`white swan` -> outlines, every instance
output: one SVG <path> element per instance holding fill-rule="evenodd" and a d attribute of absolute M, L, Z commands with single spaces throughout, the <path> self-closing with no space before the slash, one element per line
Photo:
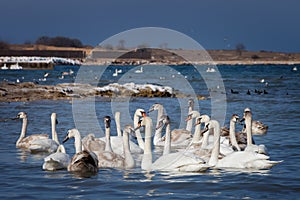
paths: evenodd
<path fill-rule="evenodd" d="M 174 147 L 186 147 L 190 142 L 192 138 L 191 131 L 190 131 L 192 128 L 192 120 L 187 120 L 187 128 L 185 129 L 175 129 L 171 131 L 171 146 Z M 165 142 L 165 137 L 162 137 L 162 127 L 156 128 L 153 140 L 153 144 L 156 146 L 164 146 Z M 160 119 L 164 114 L 164 108 L 162 104 L 156 103 L 149 109 L 148 113 L 153 111 L 156 110 L 158 111 L 157 116 L 157 123 L 156 125 L 157 127 L 160 120 Z M 192 116 L 192 113 L 191 115 L 188 116 Z M 195 113 L 197 112 L 196 110 Z"/>
<path fill-rule="evenodd" d="M 193 139 L 191 144 L 188 149 L 194 150 L 196 155 L 201 155 L 208 150 L 211 150 L 213 147 L 213 143 L 214 137 L 211 135 L 212 131 L 207 131 L 205 130 L 201 131 L 200 128 L 201 123 L 204 123 L 206 128 L 209 121 L 210 121 L 210 117 L 207 115 L 201 115 L 200 117 L 196 118 L 195 131 Z M 234 152 L 234 150 L 228 138 L 220 136 L 220 151 L 221 155 L 226 155 L 230 154 Z M 233 122 L 234 123 L 235 123 L 238 118 L 238 115 L 236 119 L 236 117 L 232 118 Z M 202 135 L 204 136 L 199 140 L 201 134 Z M 232 125 L 234 126 L 234 124 L 231 124 Z"/>
<path fill-rule="evenodd" d="M 244 111 L 244 115 L 243 119 L 245 120 L 246 131 L 247 135 L 247 145 L 244 151 L 249 151 L 268 155 L 267 149 L 264 144 L 257 145 L 253 144 L 252 135 L 252 113 L 250 109 L 248 108 L 247 107 Z"/>
<path fill-rule="evenodd" d="M 115 71 L 112 76 L 116 77 L 117 75 L 118 77 L 118 70 L 116 68 Z"/>
<path fill-rule="evenodd" d="M 153 144 L 158 146 L 162 146 L 164 145 L 164 141 L 161 140 L 162 136 L 162 132 L 163 126 L 159 126 L 161 117 L 164 115 L 164 109 L 163 105 L 159 103 L 154 103 L 148 111 L 148 113 L 152 112 L 156 110 L 157 110 L 157 120 L 155 133 L 153 139 Z"/>
<path fill-rule="evenodd" d="M 143 66 L 141 66 L 140 69 L 135 70 L 135 73 L 143 73 Z"/>
<path fill-rule="evenodd" d="M 268 156 L 265 155 L 247 151 L 240 151 L 234 152 L 226 156 L 221 159 L 217 158 L 219 157 L 220 149 L 220 127 L 219 123 L 215 120 L 211 120 L 209 123 L 208 127 L 209 129 L 213 129 L 214 133 L 214 146 L 212 150 L 211 156 L 208 163 L 211 166 L 215 168 L 228 168 L 249 169 L 268 169 L 281 162 L 283 161 L 270 161 Z"/>
<path fill-rule="evenodd" d="M 82 146 L 83 150 L 86 150 L 91 152 L 92 151 L 104 151 L 105 147 L 105 142 L 100 139 L 101 138 L 96 138 L 94 134 L 91 133 L 87 135 L 82 139 Z"/>
<path fill-rule="evenodd" d="M 71 172 L 75 172 L 80 174 L 87 175 L 94 174 L 98 172 L 98 160 L 96 155 L 92 152 L 91 152 L 84 150 L 82 151 L 81 137 L 80 132 L 76 129 L 71 129 L 69 130 L 68 130 L 67 134 L 63 142 L 64 143 L 69 139 L 74 137 L 75 138 L 75 142 L 74 142 L 76 153 L 72 158 L 69 164 L 67 169 Z"/>
<path fill-rule="evenodd" d="M 106 142 L 105 143 L 106 139 L 105 137 L 100 138 L 96 138 L 94 134 L 91 133 L 87 135 L 82 139 L 83 150 L 94 151 L 103 151 L 105 150 Z M 118 135 L 116 139 L 110 138 L 114 141 L 113 143 L 114 145 L 113 149 L 118 153 L 116 154 L 121 154 L 122 150 L 119 145 L 122 142 L 120 136 L 121 136 L 120 123 L 120 112 L 116 112 L 115 114 L 115 118 L 117 129 Z"/>
<path fill-rule="evenodd" d="M 189 99 L 188 102 L 188 113 L 189 113 L 194 110 L 194 100 L 193 99 Z"/>
<path fill-rule="evenodd" d="M 129 133 L 134 129 L 130 126 L 125 127 L 123 139 L 124 145 L 123 143 L 124 151 L 124 156 L 122 156 L 113 152 L 111 148 L 110 141 L 110 117 L 106 115 L 105 119 L 106 133 L 106 146 L 105 151 L 101 152 L 94 151 L 96 152 L 93 152 L 97 155 L 98 159 L 98 167 L 101 168 L 123 168 L 127 169 L 132 168 L 135 166 L 135 162 L 130 152 L 129 145 Z"/>
<path fill-rule="evenodd" d="M 140 117 L 145 117 L 146 115 L 144 110 L 139 108 L 137 109 L 136 110 L 134 114 L 134 126 L 137 127 L 139 120 L 140 122 Z M 138 146 L 142 149 L 144 150 L 144 141 L 142 137 L 139 129 L 138 128 L 135 132 L 136 138 L 137 138 Z"/>
<path fill-rule="evenodd" d="M 66 151 L 63 145 L 61 144 L 60 144 L 57 149 L 57 151 L 44 158 L 44 162 L 42 166 L 42 168 L 43 170 L 52 171 L 64 169 L 67 169 L 67 167 L 70 161 L 70 158 L 68 154 L 66 154 Z M 55 141 L 59 144 L 59 142 L 57 134 L 55 125 L 56 119 L 56 113 L 52 113 L 51 117 L 53 122 L 52 123 L 52 134 Z"/>
<path fill-rule="evenodd" d="M 29 148 L 30 152 L 33 153 L 46 152 L 51 153 L 56 152 L 59 144 L 58 137 L 57 139 L 56 126 L 57 121 L 56 118 L 56 113 L 52 113 L 51 116 L 51 121 L 52 135 L 52 139 L 47 138 L 46 140 L 45 138 L 33 140 Z"/>
<path fill-rule="evenodd" d="M 145 126 L 145 147 L 141 165 L 141 169 L 149 171 L 153 170 L 164 171 L 178 171 L 193 172 L 204 171 L 208 169 L 208 166 L 203 159 L 195 157 L 194 155 L 189 155 L 181 152 L 165 154 L 160 157 L 153 163 L 152 162 L 152 151 L 151 146 L 152 142 L 151 138 L 152 132 L 152 122 L 151 118 L 147 117 L 144 117 L 141 124 Z M 171 142 L 170 138 L 171 134 L 169 130 L 166 134 L 166 138 L 169 138 L 165 141 Z"/>
<path fill-rule="evenodd" d="M 193 110 L 189 112 L 187 117 L 186 119 L 187 123 L 186 130 L 191 131 L 192 131 L 193 123 L 193 119 L 194 119 L 200 116 L 200 112 Z"/>
<path fill-rule="evenodd" d="M 235 125 L 239 120 L 239 116 L 237 114 L 233 114 L 230 121 L 230 125 L 229 132 L 230 142 L 233 148 L 237 150 L 237 151 L 241 151 L 241 150 L 236 139 L 235 126 Z"/>
<path fill-rule="evenodd" d="M 120 117 L 120 112 L 115 112 L 115 119 L 117 132 L 117 136 L 120 136 L 118 137 L 122 136 L 121 130 Z"/>
<path fill-rule="evenodd" d="M 116 125 L 118 133 L 118 136 L 110 136 L 111 145 L 112 151 L 116 153 L 117 154 L 122 155 L 123 153 L 123 138 L 119 132 L 118 129 L 120 129 L 120 115 L 116 113 L 115 118 Z M 130 140 L 129 141 L 130 145 L 130 149 L 131 153 L 135 154 L 139 154 L 143 153 L 143 149 L 141 147 Z M 142 146 L 144 143 L 144 142 L 140 133 L 138 138 L 138 136 L 137 133 L 135 133 L 138 139 L 139 142 L 139 139 Z M 142 116 L 142 112 L 145 110 L 140 109 L 140 110 L 138 109 L 136 113 L 140 113 L 140 116 Z M 100 140 L 104 142 L 106 142 L 106 137 L 101 137 Z M 138 120 L 138 115 L 137 118 Z"/>
<path fill-rule="evenodd" d="M 42 166 L 42 168 L 43 170 L 52 171 L 64 169 L 68 169 L 67 168 L 69 164 L 70 160 L 70 158 L 68 154 L 67 155 L 64 147 L 62 144 L 58 146 L 57 152 L 56 152 L 44 158 L 44 162 Z"/>
<path fill-rule="evenodd" d="M 166 132 L 165 143 L 163 151 L 163 155 L 167 155 L 167 154 L 171 153 L 171 142 L 170 131 L 171 133 L 170 126 L 170 120 L 168 116 L 166 115 L 162 115 L 158 121 L 156 128 L 156 130 L 158 129 L 162 129 L 164 126 L 165 124 L 166 128 Z"/>
<path fill-rule="evenodd" d="M 17 118 L 23 119 L 21 134 L 19 138 L 16 143 L 16 147 L 26 149 L 33 153 L 45 152 L 52 153 L 56 151 L 58 146 L 58 141 L 55 128 L 56 122 L 56 114 L 52 112 L 51 118 L 52 132 L 52 136 L 53 140 L 48 138 L 50 137 L 46 134 L 34 134 L 27 137 L 25 137 L 27 128 L 27 115 L 25 112 L 22 112 L 18 113 Z"/>
<path fill-rule="evenodd" d="M 267 134 L 268 129 L 268 125 L 266 125 L 262 122 L 256 120 L 252 120 L 252 125 L 251 123 L 252 130 L 251 128 L 252 132 L 252 135 L 263 135 Z M 221 131 L 221 135 L 224 136 L 228 136 L 229 134 L 229 128 L 225 126 L 223 127 L 222 127 Z M 242 131 L 242 133 L 246 133 L 246 129 L 244 128 Z"/>
<path fill-rule="evenodd" d="M 24 112 L 19 112 L 16 118 L 18 119 L 22 119 L 23 123 L 22 122 L 22 127 L 20 136 L 17 141 L 16 143 L 16 147 L 18 148 L 29 149 L 29 146 L 30 148 L 32 142 L 37 139 L 48 139 L 49 137 L 49 135 L 47 134 L 33 134 L 29 136 L 25 137 L 27 130 L 27 122 L 28 124 L 27 114 Z"/>

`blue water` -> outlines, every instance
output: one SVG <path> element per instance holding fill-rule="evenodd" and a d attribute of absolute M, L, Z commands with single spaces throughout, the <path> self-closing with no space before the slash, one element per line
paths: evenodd
<path fill-rule="evenodd" d="M 226 105 L 225 124 L 229 123 L 230 116 L 235 112 L 241 116 L 245 107 L 251 107 L 253 114 L 253 119 L 262 121 L 270 127 L 266 136 L 254 136 L 255 143 L 267 145 L 271 160 L 283 160 L 285 161 L 269 170 L 237 170 L 233 171 L 217 170 L 212 170 L 202 173 L 177 173 L 145 172 L 138 168 L 130 170 L 100 169 L 98 175 L 88 178 L 79 178 L 65 170 L 53 172 L 42 171 L 43 155 L 31 155 L 16 148 L 15 144 L 21 129 L 21 121 L 1 121 L 0 141 L 1 165 L 0 195 L 1 199 L 92 199 L 123 198 L 201 199 L 299 199 L 300 191 L 300 178 L 299 173 L 300 153 L 300 71 L 292 72 L 290 66 L 257 65 L 259 66 L 218 66 L 225 87 Z M 202 76 L 191 66 L 187 66 L 160 68 L 156 66 L 151 66 L 145 70 L 144 75 L 129 72 L 140 67 L 108 67 L 98 82 L 97 67 L 87 67 L 83 70 L 95 76 L 94 80 L 90 80 L 92 84 L 103 85 L 116 82 L 156 83 L 170 85 L 180 88 L 186 88 L 186 94 L 191 90 L 183 84 L 189 83 L 195 93 L 204 96 L 208 99 L 197 101 L 202 114 L 210 114 L 212 103 L 206 81 L 215 79 L 214 72 Z M 61 142 L 68 129 L 75 127 L 72 106 L 72 101 L 66 100 L 56 101 L 42 100 L 31 102 L 22 102 L 0 103 L 1 120 L 14 117 L 21 111 L 27 112 L 29 120 L 27 134 L 40 133 L 51 133 L 50 116 L 52 112 L 56 112 L 58 117 L 57 131 Z M 172 98 L 130 98 L 120 103 L 101 98 L 95 98 L 94 104 L 99 126 L 103 127 L 102 118 L 106 115 L 113 115 L 113 110 L 122 109 L 122 103 L 126 102 L 131 116 L 137 108 L 149 109 L 152 104 L 158 102 L 163 104 L 172 121 L 172 129 L 184 126 L 181 121 L 188 106 L 180 104 L 180 99 Z M 51 70 L 36 70 L 0 71 L 0 81 L 5 80 L 15 82 L 18 78 L 20 82 L 31 81 L 41 84 L 56 84 L 75 81 L 79 67 L 69 66 L 58 66 Z M 81 106 L 79 114 L 82 118 L 80 129 L 82 136 L 92 132 L 99 136 L 103 134 L 102 130 L 98 130 L 85 119 L 88 115 L 86 106 L 90 101 L 86 99 L 77 100 Z M 131 117 L 121 113 L 122 126 L 132 122 Z M 74 154 L 73 142 L 69 142 L 64 145 L 70 156 Z M 74 74 L 65 76 L 64 79 L 59 79 L 62 71 L 74 70 Z M 116 68 L 124 71 L 118 76 L 113 78 L 112 74 Z M 256 95 L 255 90 L 266 90 L 269 94 Z M 47 72 L 51 73 L 45 81 L 39 80 Z M 156 114 L 151 112 L 150 116 L 155 121 Z M 116 131 L 113 120 L 112 127 L 112 134 Z M 230 89 L 240 92 L 232 95 Z M 207 67 L 203 66 L 203 71 L 203 75 Z M 252 95 L 246 94 L 249 89 Z"/>

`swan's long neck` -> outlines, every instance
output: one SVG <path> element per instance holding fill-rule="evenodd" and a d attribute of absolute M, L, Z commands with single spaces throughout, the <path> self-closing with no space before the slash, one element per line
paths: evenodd
<path fill-rule="evenodd" d="M 142 160 L 141 167 L 143 170 L 147 170 L 147 171 L 151 170 L 152 162 L 152 152 L 151 143 L 152 127 L 152 125 L 153 127 L 151 118 L 147 117 L 144 118 L 146 124 L 145 125 L 145 141 L 144 152 Z"/>
<path fill-rule="evenodd" d="M 144 142 L 141 135 L 140 131 L 139 129 L 135 131 L 137 139 L 138 144 L 141 149 L 144 149 Z M 134 117 L 134 123 L 135 127 L 137 125 L 139 120 L 139 116 L 135 114 Z"/>
<path fill-rule="evenodd" d="M 125 162 L 125 168 L 130 168 L 134 167 L 135 163 L 135 162 L 131 154 L 130 150 L 129 137 L 128 133 L 124 131 L 123 134 L 123 147 Z"/>
<path fill-rule="evenodd" d="M 200 115 L 200 113 L 198 111 L 194 111 L 193 116 L 192 114 L 192 119 L 191 119 L 187 121 L 186 130 L 187 130 L 191 132 L 193 127 L 193 119 L 199 117 Z"/>
<path fill-rule="evenodd" d="M 17 146 L 21 141 L 24 137 L 25 138 L 27 127 L 27 120 L 28 122 L 27 117 L 24 117 L 23 119 L 21 133 L 19 138 L 16 143 Z"/>
<path fill-rule="evenodd" d="M 158 111 L 157 117 L 157 121 L 156 126 L 158 126 L 160 118 L 161 118 L 164 113 L 164 109 L 163 106 L 159 106 L 157 111 Z"/>
<path fill-rule="evenodd" d="M 195 127 L 194 135 L 193 136 L 192 143 L 199 142 L 201 137 L 201 124 L 197 124 Z"/>
<path fill-rule="evenodd" d="M 111 142 L 110 135 L 110 127 L 106 127 L 105 130 L 106 141 L 105 150 L 106 151 L 112 152 Z"/>
<path fill-rule="evenodd" d="M 65 153 L 66 153 L 66 151 L 63 145 L 61 145 L 63 144 L 59 145 L 59 147 L 58 147 L 56 152 Z"/>
<path fill-rule="evenodd" d="M 162 136 L 162 132 L 163 126 L 161 126 L 161 127 L 155 130 L 155 134 L 153 140 L 153 144 L 156 145 L 157 145 L 158 141 L 160 140 Z M 161 117 L 162 117 L 164 113 L 163 112 L 163 106 L 159 106 L 157 117 L 157 121 L 156 125 L 157 127 L 159 125 L 159 121 Z"/>
<path fill-rule="evenodd" d="M 218 160 L 218 158 L 220 150 L 220 127 L 219 123 L 215 120 L 211 120 L 210 122 L 210 126 L 213 127 L 214 131 L 214 145 L 212 151 L 211 156 L 208 163 L 211 166 L 215 166 L 217 164 Z"/>
<path fill-rule="evenodd" d="M 75 138 L 74 144 L 75 146 L 76 153 L 78 153 L 82 151 L 82 149 L 81 136 L 79 132 L 77 131 L 75 134 L 74 138 Z"/>
<path fill-rule="evenodd" d="M 115 119 L 117 131 L 117 135 L 120 136 L 122 136 L 121 130 L 120 119 L 120 112 L 116 112 L 115 115 Z"/>
<path fill-rule="evenodd" d="M 209 138 L 210 130 L 206 131 L 203 135 L 203 136 L 201 148 L 207 148 L 209 142 Z M 206 124 L 205 125 L 206 127 Z"/>
<path fill-rule="evenodd" d="M 249 115 L 245 117 L 246 132 L 247 136 L 247 145 L 251 145 L 253 144 L 252 137 L 252 126 L 251 128 L 252 124 L 252 116 Z"/>
<path fill-rule="evenodd" d="M 187 121 L 186 130 L 191 131 L 192 131 L 193 121 L 193 119 L 191 119 Z"/>
<path fill-rule="evenodd" d="M 164 146 L 163 155 L 169 154 L 171 151 L 171 133 L 170 124 L 167 124 L 166 129 L 166 138 Z"/>
<path fill-rule="evenodd" d="M 52 114 L 51 119 L 51 124 L 52 136 L 52 140 L 53 140 L 59 144 L 59 142 L 56 130 L 56 114 Z"/>
<path fill-rule="evenodd" d="M 235 134 L 235 122 L 231 120 L 230 119 L 230 124 L 229 133 L 230 139 L 232 146 L 236 147 L 238 150 L 238 151 L 242 151 L 241 150 L 237 142 Z"/>
<path fill-rule="evenodd" d="M 192 110 L 193 112 L 193 106 L 191 104 L 188 108 L 188 112 L 189 114 Z"/>

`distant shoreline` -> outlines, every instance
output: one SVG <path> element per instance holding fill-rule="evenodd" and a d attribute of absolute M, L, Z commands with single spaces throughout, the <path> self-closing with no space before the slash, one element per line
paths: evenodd
<path fill-rule="evenodd" d="M 121 50 L 97 48 L 68 48 L 60 47 L 40 46 L 32 45 L 29 47 L 25 45 L 18 45 L 8 50 L 0 50 L 0 56 L 36 56 L 40 55 L 44 57 L 59 56 L 80 61 L 81 61 L 82 65 L 122 65 L 126 66 L 137 65 L 212 65 L 291 65 L 300 65 L 300 53 L 288 53 L 264 51 L 248 51 L 244 50 L 240 51 L 234 50 L 193 50 L 171 49 L 157 49 L 153 48 L 133 49 L 125 49 Z M 25 69 L 39 69 L 39 65 L 32 66 L 28 64 Z M 1 66 L 5 63 L 0 61 Z M 88 58 L 92 55 L 92 59 Z"/>

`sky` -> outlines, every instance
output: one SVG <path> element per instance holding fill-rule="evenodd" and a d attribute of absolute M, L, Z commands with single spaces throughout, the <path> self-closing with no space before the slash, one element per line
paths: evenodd
<path fill-rule="evenodd" d="M 243 43 L 247 50 L 259 51 L 260 50 L 286 52 L 300 52 L 300 1 L 296 0 L 109 0 L 105 1 L 99 0 L 0 0 L 0 40 L 11 43 L 17 43 L 34 42 L 39 36 L 47 36 L 51 37 L 62 36 L 80 39 L 82 43 L 94 46 L 114 35 L 131 29 L 145 27 L 158 27 L 170 29 L 184 34 L 195 40 L 206 49 L 234 49 L 238 43 Z"/>

